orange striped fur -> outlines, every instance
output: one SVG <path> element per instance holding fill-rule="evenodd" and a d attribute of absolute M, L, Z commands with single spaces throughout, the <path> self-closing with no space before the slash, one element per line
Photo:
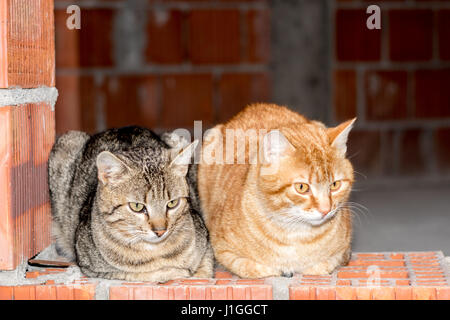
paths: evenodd
<path fill-rule="evenodd" d="M 349 258 L 352 227 L 351 214 L 345 205 L 353 182 L 353 167 L 345 157 L 346 139 L 354 120 L 348 121 L 335 128 L 326 128 L 322 123 L 310 120 L 284 107 L 271 104 L 255 104 L 247 107 L 226 123 L 216 126 L 214 131 L 204 139 L 203 152 L 213 143 L 222 142 L 225 149 L 227 129 L 254 129 L 279 130 L 287 140 L 289 145 L 282 153 L 276 173 L 263 174 L 262 170 L 268 167 L 264 157 L 248 152 L 250 140 L 246 139 L 247 145 L 244 164 L 222 164 L 201 162 L 198 167 L 198 189 L 203 213 L 217 261 L 232 272 L 242 277 L 251 278 L 286 275 L 296 272 L 311 274 L 330 273 L 338 266 L 347 262 Z M 300 194 L 295 187 L 296 182 L 306 183 L 311 188 L 306 194 Z M 330 192 L 330 186 L 335 180 L 340 180 L 340 189 Z M 308 218 L 320 216 L 328 210 L 332 212 L 321 221 Z M 256 144 L 264 151 L 264 138 L 259 138 Z M 256 163 L 249 164 L 249 159 L 257 159 Z M 332 213 L 340 205 L 344 206 Z M 227 150 L 223 151 L 225 159 Z"/>

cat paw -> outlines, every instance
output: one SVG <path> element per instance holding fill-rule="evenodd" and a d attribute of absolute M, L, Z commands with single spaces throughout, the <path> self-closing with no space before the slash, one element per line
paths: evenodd
<path fill-rule="evenodd" d="M 192 277 L 199 278 L 212 278 L 213 276 L 213 271 L 211 270 L 199 270 L 195 273 L 194 273 Z"/>
<path fill-rule="evenodd" d="M 318 263 L 312 267 L 309 268 L 304 270 L 302 273 L 306 275 L 326 275 L 330 274 L 333 270 L 333 268 L 330 268 L 329 264 L 321 262 L 322 263 Z"/>

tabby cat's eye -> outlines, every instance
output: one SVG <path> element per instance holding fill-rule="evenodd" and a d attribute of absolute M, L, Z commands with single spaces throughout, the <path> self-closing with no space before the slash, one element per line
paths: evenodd
<path fill-rule="evenodd" d="M 303 194 L 309 191 L 309 185 L 305 183 L 296 183 L 294 184 L 295 188 L 295 189 L 298 193 Z"/>
<path fill-rule="evenodd" d="M 144 204 L 134 202 L 130 202 L 129 205 L 129 206 L 132 211 L 140 213 L 144 211 L 145 209 L 145 208 Z"/>
<path fill-rule="evenodd" d="M 179 199 L 175 199 L 173 200 L 172 200 L 167 203 L 167 207 L 170 209 L 172 209 L 176 207 L 179 203 Z"/>
<path fill-rule="evenodd" d="M 341 181 L 337 180 L 339 181 L 334 181 L 330 186 L 330 190 L 333 191 L 334 191 L 338 190 L 341 186 L 342 182 L 341 184 Z"/>

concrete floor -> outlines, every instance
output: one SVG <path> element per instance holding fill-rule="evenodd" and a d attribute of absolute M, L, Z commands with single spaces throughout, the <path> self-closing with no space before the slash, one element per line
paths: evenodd
<path fill-rule="evenodd" d="M 373 190 L 362 190 L 354 192 L 351 200 L 364 206 L 368 209 L 357 210 L 354 219 L 354 232 L 353 251 L 415 251 L 442 250 L 446 256 L 450 256 L 450 186 L 443 186 L 388 188 Z"/>

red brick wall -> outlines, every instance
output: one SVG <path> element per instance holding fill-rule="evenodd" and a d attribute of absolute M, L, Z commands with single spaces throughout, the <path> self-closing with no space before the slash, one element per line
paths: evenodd
<path fill-rule="evenodd" d="M 450 46 L 450 1 L 351 1 L 335 0 L 332 15 L 334 21 L 332 30 L 334 39 L 333 66 L 333 85 L 334 117 L 339 121 L 358 116 L 358 125 L 351 137 L 350 152 L 358 169 L 366 174 L 379 174 L 390 177 L 416 175 L 420 176 L 441 177 L 450 171 Z M 366 28 L 366 20 L 369 16 L 365 11 L 369 4 L 378 4 L 381 8 L 381 30 L 370 30 Z"/>
<path fill-rule="evenodd" d="M 120 37 L 119 30 L 125 26 L 119 17 L 128 5 L 126 1 L 107 2 L 98 0 L 90 2 L 89 8 L 81 6 L 81 30 L 70 30 L 66 28 L 66 19 L 70 16 L 66 12 L 67 1 L 55 1 L 56 43 L 56 84 L 60 94 L 56 108 L 56 132 L 60 134 L 70 129 L 78 129 L 93 132 L 107 128 L 135 124 L 157 129 L 192 128 L 194 120 L 202 120 L 204 128 L 226 119 L 250 102 L 269 101 L 271 94 L 271 85 L 267 67 L 270 56 L 270 17 L 267 1 L 152 1 L 142 2 L 141 18 L 145 17 L 145 24 L 137 30 L 143 35 L 145 46 L 137 48 L 139 64 L 131 68 L 123 67 L 116 53 L 127 45 L 126 39 Z"/>
<path fill-rule="evenodd" d="M 0 104 L 0 270 L 13 269 L 18 265 L 39 252 L 50 244 L 50 208 L 48 195 L 46 162 L 55 137 L 55 124 L 53 108 L 48 102 L 24 103 L 31 94 L 25 88 L 20 95 L 23 101 L 6 105 Z M 27 2 L 19 0 L 9 0 L 0 2 L 0 85 L 2 98 L 10 92 L 18 92 L 17 87 L 27 88 L 48 87 L 54 86 L 54 45 L 53 0 L 39 0 Z"/>
<path fill-rule="evenodd" d="M 133 124 L 143 125 L 159 130 L 181 127 L 191 128 L 194 120 L 202 120 L 204 128 L 227 119 L 249 102 L 271 101 L 272 78 L 269 69 L 271 20 L 284 17 L 273 17 L 269 2 L 263 0 L 247 1 L 142 1 L 141 20 L 127 23 L 146 22 L 135 29 L 142 34 L 143 45 L 137 48 L 136 66 L 124 66 L 119 54 L 128 44 L 127 39 L 119 33 L 127 25 L 120 17 L 131 1 L 89 1 L 89 6 L 81 7 L 81 30 L 66 29 L 67 1 L 57 0 L 55 5 L 56 37 L 56 81 L 60 94 L 56 108 L 56 132 L 60 134 L 70 129 L 78 129 L 93 132 L 107 128 Z M 351 136 L 349 153 L 358 171 L 369 177 L 377 176 L 392 178 L 419 176 L 438 180 L 450 175 L 450 94 L 448 88 L 450 84 L 450 1 L 401 1 L 331 0 L 330 5 L 330 39 L 320 38 L 311 41 L 330 41 L 332 98 L 328 109 L 336 123 L 357 116 L 357 126 Z M 377 4 L 381 6 L 382 30 L 368 30 L 366 26 L 366 9 L 369 4 Z"/>

